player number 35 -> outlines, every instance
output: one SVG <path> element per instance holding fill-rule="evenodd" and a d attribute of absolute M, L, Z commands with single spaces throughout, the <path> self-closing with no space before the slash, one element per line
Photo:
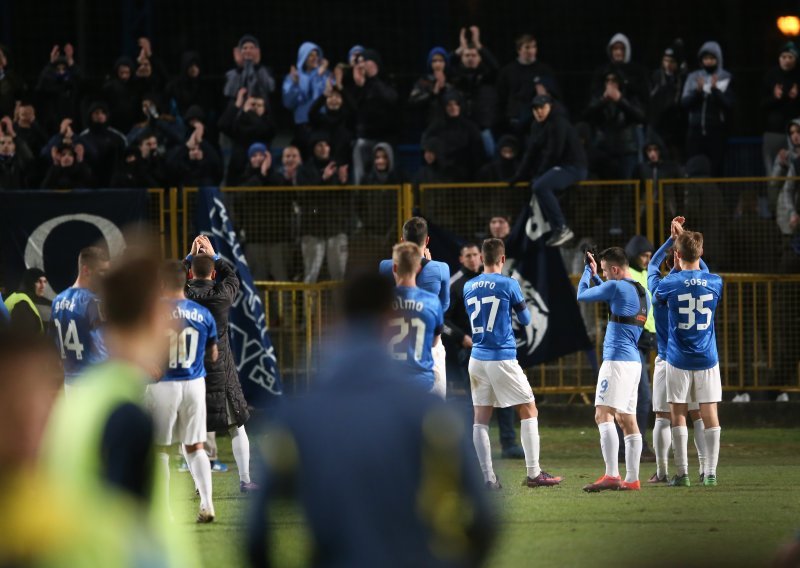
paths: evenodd
<path fill-rule="evenodd" d="M 687 316 L 687 322 L 678 322 L 678 328 L 682 330 L 688 330 L 694 327 L 701 331 L 708 329 L 711 323 L 712 317 L 712 313 L 710 308 L 704 306 L 704 302 L 709 302 L 713 300 L 713 294 L 704 294 L 696 298 L 690 294 L 683 294 L 678 296 L 678 300 L 680 304 L 687 303 L 687 306 L 679 305 L 679 313 Z M 697 323 L 695 312 L 705 317 L 705 323 Z"/>

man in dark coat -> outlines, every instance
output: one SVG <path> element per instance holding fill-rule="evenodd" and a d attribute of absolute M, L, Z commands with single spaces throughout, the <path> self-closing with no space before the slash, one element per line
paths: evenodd
<path fill-rule="evenodd" d="M 207 370 L 206 383 L 207 425 L 209 433 L 227 430 L 231 435 L 233 451 L 240 477 L 240 492 L 245 493 L 258 489 L 250 480 L 249 467 L 250 447 L 244 425 L 249 418 L 249 411 L 242 390 L 228 335 L 228 317 L 229 311 L 239 291 L 240 282 L 233 266 L 216 255 L 209 239 L 204 236 L 198 236 L 187 259 L 191 269 L 191 279 L 187 281 L 185 296 L 207 308 L 215 318 L 219 339 L 218 346 L 219 356 L 216 362 L 206 359 L 205 364 Z M 215 437 L 211 436 L 208 444 L 212 459 L 216 457 Z"/>
<path fill-rule="evenodd" d="M 443 144 L 444 153 L 442 157 L 451 169 L 458 182 L 472 181 L 485 160 L 485 152 L 480 130 L 475 123 L 462 115 L 463 98 L 460 92 L 453 90 L 445 94 L 444 98 L 445 106 L 445 117 L 431 125 L 423 134 L 423 139 L 435 138 L 441 140 Z"/>

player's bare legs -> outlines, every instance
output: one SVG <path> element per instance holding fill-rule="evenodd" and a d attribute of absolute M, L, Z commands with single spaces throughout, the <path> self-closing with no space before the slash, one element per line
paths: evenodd
<path fill-rule="evenodd" d="M 483 472 L 485 484 L 488 489 L 496 490 L 501 488 L 493 469 L 491 453 L 491 447 L 489 435 L 489 423 L 491 419 L 493 411 L 493 406 L 474 406 L 473 442 L 482 472 Z"/>

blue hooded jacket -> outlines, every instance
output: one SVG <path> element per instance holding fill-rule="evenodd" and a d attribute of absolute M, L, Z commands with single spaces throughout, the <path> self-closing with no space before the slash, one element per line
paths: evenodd
<path fill-rule="evenodd" d="M 287 74 L 284 80 L 282 88 L 282 100 L 285 107 L 293 111 L 295 124 L 307 124 L 309 110 L 314 101 L 324 93 L 326 80 L 330 75 L 329 70 L 320 75 L 316 69 L 304 70 L 304 65 L 311 51 L 316 50 L 320 61 L 324 58 L 323 53 L 319 46 L 311 42 L 304 42 L 299 46 L 296 66 L 299 77 L 297 84 L 292 79 L 291 74 Z"/>
<path fill-rule="evenodd" d="M 435 55 L 440 55 L 444 58 L 445 64 L 445 70 L 449 65 L 449 55 L 446 49 L 440 46 L 438 46 L 431 49 L 428 54 L 427 59 L 427 71 L 432 73 L 432 60 Z"/>

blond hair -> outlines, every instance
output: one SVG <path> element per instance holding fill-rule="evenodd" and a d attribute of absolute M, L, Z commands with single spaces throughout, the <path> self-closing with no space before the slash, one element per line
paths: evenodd
<path fill-rule="evenodd" d="M 412 242 L 402 242 L 394 246 L 392 256 L 393 263 L 397 266 L 397 274 L 400 276 L 407 276 L 416 274 L 420 268 L 422 256 L 422 250 L 418 245 Z"/>
<path fill-rule="evenodd" d="M 703 237 L 702 233 L 693 231 L 684 231 L 676 238 L 675 247 L 680 254 L 681 259 L 690 262 L 696 261 L 703 255 Z"/>

